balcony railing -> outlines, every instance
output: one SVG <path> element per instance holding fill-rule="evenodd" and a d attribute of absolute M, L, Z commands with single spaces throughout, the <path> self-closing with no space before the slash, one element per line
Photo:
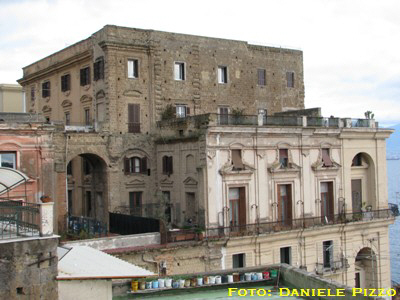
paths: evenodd
<path fill-rule="evenodd" d="M 348 260 L 346 258 L 343 258 L 332 261 L 327 262 L 329 263 L 316 263 L 316 273 L 320 275 L 327 274 L 335 273 L 335 272 L 349 268 Z"/>
<path fill-rule="evenodd" d="M 7 239 L 20 237 L 33 236 L 39 236 L 40 232 L 40 204 L 21 202 L 23 201 L 13 201 L 0 201 L 0 239 Z"/>
<path fill-rule="evenodd" d="M 71 233 L 76 234 L 80 234 L 84 232 L 91 236 L 102 236 L 107 234 L 107 225 L 93 218 L 80 216 L 68 216 L 68 231 Z"/>
<path fill-rule="evenodd" d="M 333 127 L 338 128 L 339 126 L 339 118 L 333 118 L 315 117 L 307 117 L 307 126 L 312 127 Z"/>
<path fill-rule="evenodd" d="M 140 133 L 141 131 L 140 127 L 140 123 L 134 122 L 129 122 L 128 125 L 128 132 L 131 133 Z"/>
<path fill-rule="evenodd" d="M 286 231 L 332 225 L 358 222 L 365 221 L 370 221 L 380 219 L 386 219 L 393 218 L 395 213 L 390 209 L 384 209 L 382 210 L 378 210 L 363 212 L 340 214 L 326 216 L 310 217 L 306 218 L 290 219 L 279 221 L 230 226 L 224 227 L 208 228 L 206 231 L 206 236 L 208 239 L 240 236 L 257 235 L 277 232 Z"/>
<path fill-rule="evenodd" d="M 302 126 L 302 117 L 290 116 L 264 116 L 263 123 L 264 125 L 271 126 Z"/>
<path fill-rule="evenodd" d="M 254 115 L 233 115 L 219 114 L 218 113 L 217 118 L 218 125 L 257 125 L 258 123 L 258 117 Z"/>

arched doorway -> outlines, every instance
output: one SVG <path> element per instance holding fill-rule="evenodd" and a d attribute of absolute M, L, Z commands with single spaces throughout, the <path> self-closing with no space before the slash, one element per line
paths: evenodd
<path fill-rule="evenodd" d="M 107 224 L 108 222 L 107 169 L 107 165 L 101 157 L 95 154 L 89 153 L 83 153 L 72 158 L 67 165 L 67 192 L 68 214 L 69 216 L 73 216 L 89 218 Z"/>
<path fill-rule="evenodd" d="M 368 289 L 369 288 L 378 288 L 377 263 L 377 258 L 373 250 L 369 247 L 365 247 L 359 251 L 355 259 L 355 282 L 354 286 L 358 288 Z"/>
<path fill-rule="evenodd" d="M 352 209 L 353 213 L 361 213 L 359 212 L 375 209 L 377 209 L 376 204 L 375 172 L 374 162 L 369 154 L 363 152 L 360 152 L 355 155 L 352 160 L 351 165 L 351 193 Z"/>

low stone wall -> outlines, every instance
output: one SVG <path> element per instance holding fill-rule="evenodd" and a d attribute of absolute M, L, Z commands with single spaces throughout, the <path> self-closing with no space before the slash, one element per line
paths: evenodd
<path fill-rule="evenodd" d="M 105 250 L 122 248 L 135 247 L 147 246 L 152 245 L 160 245 L 160 233 L 156 232 L 150 233 L 129 235 L 110 237 L 100 238 L 96 239 L 82 240 L 65 243 L 63 245 L 68 247 L 79 246 L 88 246 L 95 249 L 100 250 Z"/>

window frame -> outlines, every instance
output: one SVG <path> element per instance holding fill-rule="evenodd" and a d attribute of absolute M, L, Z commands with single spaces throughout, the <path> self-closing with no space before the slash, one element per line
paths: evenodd
<path fill-rule="evenodd" d="M 51 85 L 50 80 L 45 80 L 47 81 L 42 82 L 42 98 L 49 98 L 51 94 Z"/>
<path fill-rule="evenodd" d="M 243 149 L 231 149 L 231 157 L 233 168 L 233 170 L 239 171 L 244 169 L 242 150 Z"/>
<path fill-rule="evenodd" d="M 186 66 L 185 62 L 179 61 L 175 61 L 174 64 L 174 80 L 177 81 L 185 81 L 186 79 Z M 177 68 L 178 65 L 178 70 Z"/>
<path fill-rule="evenodd" d="M 65 125 L 68 126 L 71 124 L 71 115 L 69 111 L 68 111 L 64 113 L 65 119 Z"/>
<path fill-rule="evenodd" d="M 93 64 L 93 80 L 96 81 L 103 79 L 104 79 L 104 57 L 102 56 L 100 57 L 98 57 Z"/>
<path fill-rule="evenodd" d="M 146 156 L 140 157 L 142 156 L 134 155 L 136 156 L 125 157 L 124 162 L 124 170 L 126 175 L 131 174 L 145 174 L 149 175 L 149 171 L 147 165 L 148 165 L 147 160 L 148 160 Z"/>
<path fill-rule="evenodd" d="M 90 114 L 90 108 L 84 108 L 84 120 L 85 126 L 89 126 L 91 125 Z"/>
<path fill-rule="evenodd" d="M 132 58 L 128 58 L 130 59 L 127 59 L 127 78 L 131 79 L 135 79 L 139 78 L 139 59 Z M 131 75 L 130 73 L 130 62 L 132 62 L 133 66 L 132 71 L 133 71 Z"/>
<path fill-rule="evenodd" d="M 30 95 L 31 97 L 31 101 L 35 101 L 35 86 L 31 86 L 31 91 Z"/>
<path fill-rule="evenodd" d="M 328 241 L 323 241 L 323 267 L 326 268 L 332 268 L 333 266 L 333 258 L 334 252 L 333 250 L 334 244 L 333 240 L 326 240 Z"/>
<path fill-rule="evenodd" d="M 217 80 L 219 84 L 227 84 L 228 82 L 228 67 L 223 65 L 219 65 L 217 71 Z"/>
<path fill-rule="evenodd" d="M 321 157 L 323 165 L 323 167 L 333 167 L 334 165 L 330 156 L 331 156 L 331 149 L 329 148 L 321 148 Z"/>
<path fill-rule="evenodd" d="M 287 88 L 294 88 L 295 86 L 295 72 L 293 71 L 287 71 L 286 74 Z"/>
<path fill-rule="evenodd" d="M 1 167 L 5 167 L 13 169 L 17 169 L 17 152 L 13 151 L 0 151 L 0 165 Z M 2 155 L 6 155 L 4 154 L 12 154 L 13 156 L 13 167 L 5 166 L 2 165 L 3 163 Z"/>
<path fill-rule="evenodd" d="M 287 148 L 280 148 L 279 151 L 279 158 L 280 168 L 288 168 L 289 166 L 289 149 Z"/>
<path fill-rule="evenodd" d="M 61 76 L 61 91 L 63 92 L 67 92 L 71 90 L 71 76 L 69 73 Z"/>
<path fill-rule="evenodd" d="M 164 155 L 162 158 L 162 174 L 166 175 L 170 176 L 169 175 L 173 174 L 173 156 Z"/>
<path fill-rule="evenodd" d="M 187 105 L 183 104 L 176 104 L 175 107 L 175 114 L 176 118 L 186 118 L 190 113 L 190 109 Z M 178 112 L 179 109 L 182 109 L 182 112 Z"/>
<path fill-rule="evenodd" d="M 260 68 L 258 68 L 257 71 L 257 85 L 260 86 L 266 86 L 266 69 Z M 260 77 L 260 74 L 263 74 L 263 77 Z"/>
<path fill-rule="evenodd" d="M 91 81 L 90 78 L 91 80 L 90 66 L 86 66 L 80 69 L 80 86 L 85 86 L 90 85 Z"/>

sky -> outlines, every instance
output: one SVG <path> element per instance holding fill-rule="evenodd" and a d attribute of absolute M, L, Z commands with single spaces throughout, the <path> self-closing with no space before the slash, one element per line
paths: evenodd
<path fill-rule="evenodd" d="M 323 116 L 363 118 L 366 110 L 374 112 L 376 121 L 388 126 L 400 123 L 400 0 L 371 1 L 367 0 L 241 0 L 205 0 L 199 1 L 183 0 L 0 0 L 0 83 L 15 83 L 22 75 L 22 68 L 46 56 L 88 37 L 107 24 L 247 41 L 253 44 L 299 49 L 303 51 L 304 61 L 305 108 L 321 107 Z"/>

